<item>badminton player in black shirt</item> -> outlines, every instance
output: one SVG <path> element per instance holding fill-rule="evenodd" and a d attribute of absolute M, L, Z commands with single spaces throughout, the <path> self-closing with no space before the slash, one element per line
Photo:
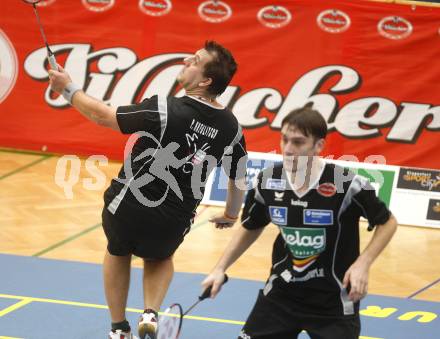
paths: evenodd
<path fill-rule="evenodd" d="M 242 205 L 247 156 L 244 139 L 240 125 L 230 110 L 222 106 L 216 99 L 227 87 L 237 68 L 236 62 L 229 51 L 215 42 L 209 40 L 202 49 L 184 60 L 184 66 L 177 79 L 187 93 L 182 98 L 154 96 L 138 104 L 114 108 L 88 96 L 70 80 L 69 76 L 60 66 L 58 71 L 50 71 L 50 81 L 53 90 L 62 94 L 75 108 L 92 121 L 125 134 L 138 133 L 138 138 L 118 175 L 104 194 L 103 226 L 108 242 L 104 263 L 104 286 L 112 320 L 112 328 L 108 338 L 126 339 L 134 337 L 125 316 L 125 310 L 129 285 L 131 255 L 135 255 L 144 259 L 144 277 L 143 282 L 145 311 L 138 324 L 140 338 L 156 338 L 157 314 L 174 272 L 172 258 L 173 254 L 190 230 L 198 206 L 203 196 L 205 181 L 211 170 L 221 163 L 229 177 L 227 204 L 224 213 L 214 219 L 218 228 L 233 226 Z"/>
<path fill-rule="evenodd" d="M 203 283 L 204 288 L 213 285 L 212 296 L 218 293 L 225 271 L 258 237 L 266 225 L 273 223 L 280 231 L 273 245 L 271 272 L 264 288 L 260 292 L 257 300 L 239 336 L 243 339 L 294 339 L 304 329 L 312 339 L 358 339 L 360 331 L 359 302 L 367 293 L 369 268 L 393 236 L 397 226 L 396 220 L 383 202 L 376 197 L 375 192 L 368 180 L 334 164 L 327 163 L 318 156 L 324 146 L 327 128 L 324 118 L 316 111 L 307 106 L 293 111 L 283 119 L 281 133 L 281 147 L 283 162 L 261 172 L 247 196 L 240 227 L 212 272 Z M 376 228 L 371 240 L 361 254 L 359 248 L 359 219 L 361 215 L 368 220 L 370 230 Z"/>

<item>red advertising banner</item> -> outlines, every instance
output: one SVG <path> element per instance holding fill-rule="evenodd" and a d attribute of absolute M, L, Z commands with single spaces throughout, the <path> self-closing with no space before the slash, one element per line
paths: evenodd
<path fill-rule="evenodd" d="M 155 94 L 183 95 L 175 80 L 182 66 L 182 59 L 199 49 L 207 39 L 217 40 L 231 50 L 239 64 L 239 70 L 220 101 L 231 108 L 243 127 L 249 150 L 262 152 L 279 151 L 279 132 L 281 121 L 291 110 L 312 102 L 327 120 L 330 131 L 325 153 L 337 159 L 344 155 L 352 155 L 363 161 L 371 155 L 382 155 L 388 164 L 440 169 L 440 63 L 440 8 L 405 5 L 366 1 L 326 0 L 256 0 L 252 1 L 230 0 L 214 1 L 192 0 L 42 0 L 38 8 L 51 47 L 58 61 L 88 94 L 116 106 L 133 103 Z M 48 89 L 46 53 L 32 7 L 19 0 L 5 0 L 0 15 L 0 146 L 68 154 L 103 154 L 111 158 L 121 159 L 127 137 L 89 122 Z"/>

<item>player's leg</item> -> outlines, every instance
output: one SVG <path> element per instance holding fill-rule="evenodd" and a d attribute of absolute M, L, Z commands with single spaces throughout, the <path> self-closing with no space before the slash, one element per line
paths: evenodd
<path fill-rule="evenodd" d="M 121 256 L 115 256 L 106 251 L 103 268 L 104 278 L 104 286 L 106 298 L 111 317 L 113 331 L 118 329 L 129 332 L 130 328 L 126 322 L 125 310 L 127 305 L 127 301 L 130 279 L 130 271 L 131 255 Z"/>
<path fill-rule="evenodd" d="M 140 339 L 149 338 L 154 339 L 157 331 L 158 313 L 167 292 L 174 273 L 174 269 L 172 257 L 170 257 L 160 260 L 143 259 L 144 261 L 143 287 L 144 293 L 144 312 L 139 321 L 138 328 Z"/>
<path fill-rule="evenodd" d="M 173 276 L 174 272 L 174 267 L 172 257 L 160 260 L 154 260 L 144 259 L 143 290 L 144 288 L 144 309 L 152 309 L 158 311 L 160 308 L 164 299 Z"/>
<path fill-rule="evenodd" d="M 238 338 L 241 339 L 295 339 L 301 331 L 300 323 L 294 317 L 277 304 L 277 302 L 266 296 L 260 291 L 258 298 Z"/>
<path fill-rule="evenodd" d="M 188 228 L 181 225 L 190 225 L 190 220 L 166 219 L 162 216 L 156 216 L 151 220 L 157 220 L 157 223 L 152 223 L 140 230 L 139 239 L 135 245 L 134 254 L 144 259 L 144 273 L 143 277 L 144 299 L 144 304 L 145 310 L 139 321 L 139 335 L 141 339 L 148 338 L 154 339 L 157 328 L 157 313 L 161 306 L 167 292 L 174 273 L 173 254 L 181 243 Z M 161 212 L 156 210 L 150 214 Z"/>
<path fill-rule="evenodd" d="M 334 319 L 336 318 L 312 318 L 312 317 L 305 319 L 304 326 L 311 339 L 332 339 L 336 338 L 353 339 L 358 339 L 359 337 L 361 328 L 359 316 L 355 316 L 351 317 Z"/>
<path fill-rule="evenodd" d="M 111 317 L 112 329 L 109 335 L 110 338 L 132 338 L 130 331 L 131 331 L 129 324 L 126 319 L 125 312 L 127 304 L 127 300 L 130 281 L 131 253 L 131 249 L 128 241 L 123 240 L 125 235 L 123 231 L 124 229 L 120 220 L 110 213 L 104 208 L 102 216 L 103 226 L 108 242 L 107 250 L 104 257 L 103 269 L 104 285 L 105 294 Z"/>

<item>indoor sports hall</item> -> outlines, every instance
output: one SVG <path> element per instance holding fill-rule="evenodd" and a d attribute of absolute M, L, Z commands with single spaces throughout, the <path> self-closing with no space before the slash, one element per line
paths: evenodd
<path fill-rule="evenodd" d="M 153 96 L 182 97 L 186 94 L 177 80 L 186 59 L 202 48 L 207 40 L 215 40 L 231 50 L 239 69 L 217 102 L 232 111 L 246 137 L 248 188 L 263 169 L 281 161 L 280 134 L 283 118 L 292 110 L 308 105 L 320 112 L 329 127 L 322 158 L 350 169 L 370 182 L 377 195 L 398 220 L 397 232 L 369 270 L 368 294 L 361 300 L 359 313 L 362 325 L 360 339 L 440 339 L 440 25 L 440 4 L 436 1 L 358 0 L 3 0 L 0 12 L 0 339 L 92 339 L 108 337 L 110 317 L 103 285 L 103 259 L 108 245 L 101 219 L 104 192 L 121 169 L 136 140 L 131 136 L 100 126 L 86 119 L 63 97 L 50 90 L 48 70 L 62 66 L 81 91 L 111 107 L 135 104 Z M 205 299 L 184 317 L 179 339 L 236 339 L 270 273 L 273 243 L 281 230 L 271 222 L 256 241 L 227 271 L 229 279 L 215 299 Z M 221 167 L 216 167 L 205 182 L 205 193 L 186 238 L 174 255 L 174 276 L 158 316 L 173 302 L 188 310 L 202 292 L 201 282 L 211 272 L 240 225 L 239 219 L 232 228 L 217 229 L 209 220 L 225 210 L 228 180 Z M 134 333 L 139 316 L 143 313 L 142 258 L 131 257 L 131 280 L 126 313 Z M 364 218 L 359 223 L 361 253 L 373 237 Z M 298 338 L 311 338 L 305 331 Z M 176 339 L 163 334 L 159 339 Z M 205 154 L 196 148 L 196 155 Z"/>

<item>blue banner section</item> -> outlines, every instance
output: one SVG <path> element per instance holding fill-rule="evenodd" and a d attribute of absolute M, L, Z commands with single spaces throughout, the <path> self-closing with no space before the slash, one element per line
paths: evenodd
<path fill-rule="evenodd" d="M 250 153 L 249 158 L 247 164 L 247 181 L 248 189 L 251 188 L 254 178 L 256 178 L 261 170 L 281 161 L 282 160 L 281 155 L 258 153 Z M 211 186 L 209 190 L 205 196 L 204 202 L 208 203 L 217 204 L 223 204 L 226 200 L 228 178 L 224 172 L 221 167 L 217 167 L 212 175 L 212 182 Z"/>

